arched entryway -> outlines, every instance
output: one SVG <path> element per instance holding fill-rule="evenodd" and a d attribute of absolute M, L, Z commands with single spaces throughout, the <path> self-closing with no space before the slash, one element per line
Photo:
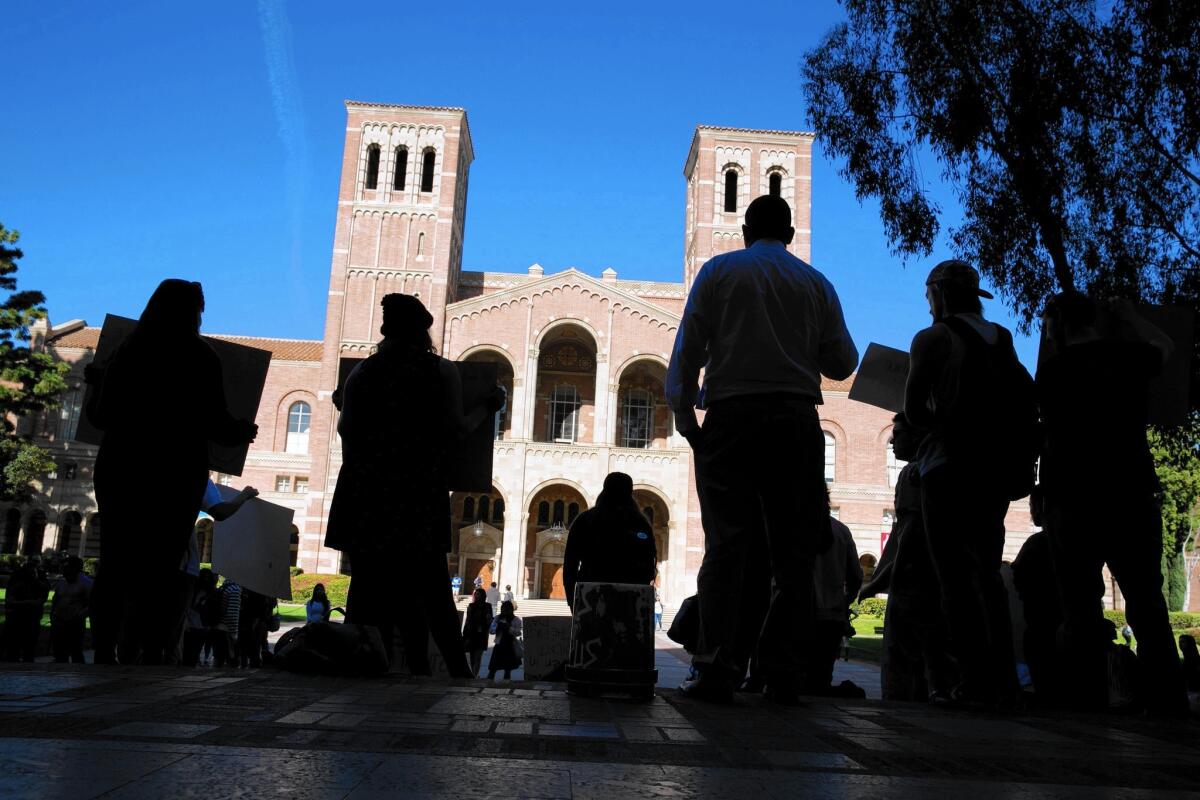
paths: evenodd
<path fill-rule="evenodd" d="M 485 566 L 479 563 L 468 564 L 464 545 L 470 545 L 470 558 L 477 563 L 482 560 L 492 562 L 488 568 L 492 577 L 486 581 L 498 580 L 499 572 L 500 550 L 505 522 L 506 504 L 500 491 L 494 487 L 490 492 L 454 492 L 451 497 L 453 528 L 456 534 L 452 539 L 448 565 L 451 574 L 458 575 L 463 579 L 461 590 L 465 594 L 472 590 L 474 579 Z M 495 552 L 488 551 L 476 539 L 486 537 L 495 544 Z M 485 560 L 481 557 L 488 554 Z"/>
<path fill-rule="evenodd" d="M 647 358 L 640 358 L 625 366 L 619 377 L 616 401 L 615 432 L 614 440 L 617 446 L 641 449 L 666 447 L 672 425 L 664 391 L 666 368 L 657 361 Z"/>
<path fill-rule="evenodd" d="M 86 523 L 83 551 L 83 558 L 99 558 L 101 553 L 101 537 L 102 533 L 101 514 L 97 512 L 90 515 Z"/>
<path fill-rule="evenodd" d="M 21 516 L 20 508 L 12 507 L 6 511 L 2 530 L 0 530 L 0 553 L 7 554 L 16 553 L 20 536 Z"/>
<path fill-rule="evenodd" d="M 496 364 L 497 370 L 497 383 L 505 389 L 507 399 L 503 413 L 497 421 L 494 433 L 496 439 L 510 438 L 512 434 L 512 413 L 514 382 L 514 374 L 512 364 L 506 357 L 495 351 L 486 349 L 476 351 L 463 358 L 463 362 Z"/>
<path fill-rule="evenodd" d="M 650 524 L 654 538 L 657 552 L 658 568 L 655 580 L 655 586 L 661 586 L 664 579 L 664 573 L 669 554 L 669 510 L 667 504 L 657 492 L 642 488 L 634 488 L 634 498 L 639 508 Z"/>
<path fill-rule="evenodd" d="M 25 526 L 25 532 L 23 554 L 29 556 L 42 554 L 47 517 L 44 511 L 37 509 L 30 513 Z"/>
<path fill-rule="evenodd" d="M 592 443 L 595 425 L 596 344 L 587 330 L 575 324 L 564 324 L 548 332 L 539 347 L 539 351 L 534 418 L 535 439 L 539 441 L 570 443 Z"/>
<path fill-rule="evenodd" d="M 461 591 L 465 594 L 473 591 L 477 577 L 485 589 L 498 580 L 501 551 L 502 531 L 491 524 L 481 521 L 459 528 L 458 543 L 460 570 L 458 574 L 462 577 Z"/>
<path fill-rule="evenodd" d="M 859 561 L 863 574 L 863 579 L 864 585 L 869 582 L 872 578 L 878 562 L 877 557 L 867 552 L 860 556 Z"/>
<path fill-rule="evenodd" d="M 526 534 L 526 560 L 525 567 L 527 591 L 531 596 L 541 598 L 565 599 L 562 581 L 563 556 L 569 528 L 579 514 L 587 509 L 587 502 L 578 490 L 568 484 L 553 484 L 538 491 L 530 501 Z"/>
<path fill-rule="evenodd" d="M 195 528 L 195 534 L 198 539 L 198 547 L 200 555 L 200 562 L 211 564 L 212 560 L 214 525 L 212 518 L 205 517 L 197 521 Z"/>
<path fill-rule="evenodd" d="M 75 511 L 66 511 L 60 516 L 57 549 L 70 555 L 81 555 L 83 540 L 83 520 L 82 515 Z"/>

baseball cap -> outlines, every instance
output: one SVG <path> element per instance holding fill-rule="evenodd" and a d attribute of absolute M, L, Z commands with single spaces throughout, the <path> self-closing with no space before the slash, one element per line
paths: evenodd
<path fill-rule="evenodd" d="M 979 287 L 979 274 L 973 267 L 963 261 L 955 259 L 939 262 L 931 271 L 926 281 L 926 286 L 938 283 L 950 282 L 971 290 L 979 296 L 988 299 L 994 299 L 993 295 Z"/>

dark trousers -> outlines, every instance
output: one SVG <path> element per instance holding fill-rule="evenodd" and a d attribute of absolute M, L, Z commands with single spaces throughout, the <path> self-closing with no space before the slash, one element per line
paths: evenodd
<path fill-rule="evenodd" d="M 172 614 L 172 623 L 165 650 L 165 659 L 167 664 L 178 664 L 183 663 L 183 641 L 187 620 L 188 613 L 193 597 L 197 576 L 179 570 L 175 576 L 175 592 L 172 598 L 173 607 Z"/>
<path fill-rule="evenodd" d="M 403 551 L 394 558 L 382 558 L 375 552 L 351 553 L 353 569 L 346 610 L 347 622 L 375 626 L 380 632 L 388 658 L 392 659 L 395 627 L 399 626 L 407 664 L 413 675 L 429 675 L 432 671 L 428 656 L 428 644 L 431 636 L 442 655 L 450 676 L 457 678 L 472 677 L 463 648 L 457 613 L 450 587 L 445 553 L 415 549 Z"/>
<path fill-rule="evenodd" d="M 81 664 L 85 662 L 83 651 L 83 646 L 86 618 L 81 617 L 75 620 L 59 621 L 52 621 L 51 635 L 54 657 L 56 662 L 63 663 L 70 661 Z"/>
<path fill-rule="evenodd" d="M 1009 501 L 995 493 L 994 480 L 976 471 L 954 463 L 940 466 L 922 476 L 922 505 L 929 551 L 940 587 L 942 610 L 948 625 L 951 653 L 958 660 L 961 673 L 961 694 L 966 699 L 992 702 L 1014 698 L 1018 691 L 1007 594 L 1000 572 L 1005 534 L 1004 521 Z"/>
<path fill-rule="evenodd" d="M 1162 519 L 1150 493 L 1131 498 L 1128 492 L 1082 492 L 1073 496 L 1047 494 L 1048 529 L 1060 590 L 1064 620 L 1059 636 L 1059 656 L 1069 676 L 1070 700 L 1079 705 L 1102 709 L 1107 703 L 1107 654 L 1111 647 L 1111 629 L 1103 621 L 1103 566 L 1106 562 L 1125 599 L 1127 619 L 1137 639 L 1137 655 L 1144 681 L 1145 700 L 1150 710 L 1162 713 L 1187 712 L 1187 698 L 1180 664 L 1162 590 L 1161 562 L 1162 546 Z"/>
<path fill-rule="evenodd" d="M 806 647 L 806 663 L 803 688 L 806 692 L 813 694 L 826 694 L 832 685 L 834 668 L 846 630 L 847 622 L 835 620 L 817 620 L 814 627 L 813 637 Z"/>
<path fill-rule="evenodd" d="M 12 607 L 7 610 L 3 636 L 4 660 L 32 662 L 37 654 L 41 628 L 42 608 Z"/>
<path fill-rule="evenodd" d="M 722 681 L 740 681 L 751 653 L 755 653 L 765 682 L 797 689 L 803 667 L 801 652 L 813 628 L 813 557 L 830 540 L 829 513 L 824 478 L 824 441 L 814 405 L 776 394 L 732 398 L 715 404 L 707 412 L 702 430 L 694 443 L 697 485 L 705 534 L 705 553 L 698 577 L 700 633 L 693 664 L 699 670 Z"/>

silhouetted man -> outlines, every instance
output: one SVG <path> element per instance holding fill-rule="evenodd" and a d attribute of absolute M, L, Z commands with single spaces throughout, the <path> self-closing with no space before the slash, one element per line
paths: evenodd
<path fill-rule="evenodd" d="M 766 578 L 745 579 L 768 564 L 774 585 L 756 649 L 769 696 L 779 702 L 794 703 L 802 670 L 801 649 L 813 629 L 813 559 L 830 541 L 829 510 L 824 481 L 824 440 L 817 416 L 821 375 L 844 380 L 857 365 L 858 352 L 846 328 L 838 296 L 826 277 L 785 249 L 794 236 L 789 205 L 779 197 L 763 196 L 748 206 L 743 233 L 747 248 L 711 258 L 696 275 L 677 335 L 667 378 L 667 399 L 675 414 L 676 427 L 694 448 L 706 550 L 698 578 L 701 635 L 693 661 L 699 676 L 680 687 L 687 696 L 724 701 L 745 672 L 749 650 L 738 643 L 739 627 L 745 639 L 754 604 L 742 600 L 766 591 Z M 697 424 L 696 407 L 706 409 L 703 429 Z M 701 367 L 705 370 L 703 391 L 696 386 Z"/>
<path fill-rule="evenodd" d="M 1040 476 L 1045 489 L 1047 528 L 1059 581 L 1064 616 L 1059 655 L 1071 678 L 1068 686 L 1077 705 L 1101 709 L 1107 704 L 1106 665 L 1112 637 L 1102 615 L 1102 566 L 1106 561 L 1125 598 L 1127 618 L 1139 642 L 1137 656 L 1145 676 L 1146 703 L 1152 714 L 1186 715 L 1187 698 L 1161 586 L 1162 519 L 1156 496 L 1160 489 L 1146 437 L 1148 386 L 1172 352 L 1172 343 L 1161 331 L 1141 320 L 1128 303 L 1100 303 L 1074 292 L 1053 297 L 1044 311 L 1043 355 L 1038 372 L 1038 393 L 1046 429 Z"/>
<path fill-rule="evenodd" d="M 564 557 L 563 581 L 568 605 L 573 608 L 576 582 L 590 582 L 651 585 L 654 581 L 657 565 L 657 553 L 651 525 L 638 507 L 633 494 L 633 480 L 626 473 L 614 472 L 606 476 L 601 492 L 594 507 L 580 514 L 571 525 Z"/>
<path fill-rule="evenodd" d="M 1000 572 L 1004 539 L 1004 519 L 1010 499 L 1021 494 L 1012 476 L 1022 450 L 1018 445 L 1035 433 L 1036 415 L 1031 379 L 1017 360 L 1009 331 L 983 318 L 981 299 L 993 296 L 979 288 L 979 274 L 965 262 L 950 259 L 935 266 L 926 281 L 926 296 L 934 324 L 915 335 L 910 350 L 911 362 L 905 397 L 905 417 L 914 425 L 929 430 L 918 451 L 924 521 L 929 551 L 940 585 L 942 609 L 948 622 L 952 651 L 961 666 L 961 681 L 954 691 L 955 701 L 990 705 L 1015 701 L 1017 686 L 1007 596 Z M 1033 456 L 1028 459 L 1028 482 L 1032 484 Z"/>

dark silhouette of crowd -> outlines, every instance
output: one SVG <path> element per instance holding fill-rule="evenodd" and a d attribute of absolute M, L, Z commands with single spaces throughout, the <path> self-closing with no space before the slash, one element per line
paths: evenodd
<path fill-rule="evenodd" d="M 671 630 L 692 654 L 693 676 L 680 687 L 684 697 L 726 703 L 737 690 L 762 693 L 772 702 L 794 706 L 802 694 L 862 694 L 858 687 L 831 684 L 856 598 L 887 595 L 882 662 L 883 697 L 976 709 L 1017 710 L 1031 697 L 1041 705 L 1094 711 L 1121 705 L 1168 717 L 1188 713 L 1187 687 L 1200 687 L 1200 656 L 1192 637 L 1181 637 L 1179 660 L 1161 587 L 1162 522 L 1159 487 L 1146 437 L 1150 385 L 1172 352 L 1172 342 L 1128 304 L 1065 291 L 1046 301 L 1036 379 L 1018 361 L 1010 331 L 985 319 L 978 271 L 961 260 L 939 262 L 925 281 L 931 324 L 913 337 L 902 411 L 893 418 L 892 446 L 904 465 L 895 484 L 895 524 L 874 576 L 865 587 L 851 531 L 830 515 L 819 413 L 821 378 L 846 379 L 859 361 L 831 280 L 787 250 L 794 234 L 787 202 L 767 195 L 749 204 L 743 229 L 746 247 L 708 260 L 693 281 L 668 368 L 666 391 L 678 431 L 692 446 L 705 542 L 696 598 L 688 600 Z M 279 627 L 274 600 L 199 567 L 194 524 L 201 509 L 222 520 L 255 495 L 251 488 L 224 504 L 208 479 L 208 443 L 239 445 L 254 440 L 256 425 L 230 416 L 222 386 L 221 362 L 198 332 L 205 299 L 198 283 L 166 279 L 153 294 L 135 329 L 108 363 L 88 368 L 90 420 L 105 433 L 94 482 L 106 529 L 95 587 L 76 557 L 66 561 L 50 607 L 55 660 L 80 662 L 89 615 L 96 663 L 260 666 L 271 657 L 266 635 Z M 499 389 L 468 410 L 456 365 L 438 356 L 428 332 L 434 319 L 416 297 L 391 293 L 382 299 L 382 341 L 334 393 L 344 458 L 329 512 L 326 544 L 347 554 L 354 565 L 345 615 L 347 630 L 372 631 L 349 646 L 377 650 L 375 662 L 429 676 L 435 649 L 451 678 L 478 677 L 491 635 L 495 635 L 487 676 L 509 678 L 523 663 L 522 625 L 510 591 L 476 589 L 461 621 L 446 577 L 450 535 L 449 480 L 460 441 L 503 406 Z M 650 524 L 634 502 L 632 476 L 612 472 L 594 507 L 574 520 L 565 546 L 566 603 L 576 605 L 576 585 L 602 583 L 646 589 L 654 583 L 657 556 Z M 8 583 L 3 651 L 7 659 L 32 660 L 50 584 L 31 562 L 19 568 Z M 1006 514 L 1011 502 L 1027 497 L 1039 532 L 1028 538 L 1010 571 L 1024 627 L 1014 646 L 1009 590 L 1002 576 Z M 1114 642 L 1116 629 L 1103 615 L 1104 566 L 1120 586 L 1137 652 Z M 305 608 L 309 628 L 331 625 L 331 602 L 320 584 Z M 662 615 L 657 601 L 630 613 Z"/>

